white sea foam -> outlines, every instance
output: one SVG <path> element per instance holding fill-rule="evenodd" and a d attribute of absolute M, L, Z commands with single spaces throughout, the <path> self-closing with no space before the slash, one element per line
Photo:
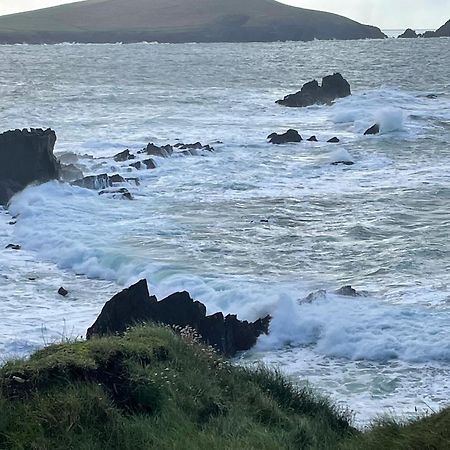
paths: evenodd
<path fill-rule="evenodd" d="M 108 171 L 141 178 L 141 186 L 127 185 L 136 200 L 118 201 L 57 182 L 29 188 L 12 201 L 11 214 L 19 214 L 16 226 L 8 225 L 11 215 L 0 226 L 0 242 L 22 244 L 23 251 L 2 250 L 0 274 L 2 329 L 0 335 L 0 349 L 25 353 L 66 330 L 79 336 L 92 323 L 104 302 L 120 289 L 142 277 L 148 278 L 150 290 L 160 298 L 182 288 L 189 291 L 193 297 L 206 303 L 210 313 L 220 310 L 251 320 L 270 312 L 274 316 L 269 337 L 262 338 L 255 358 L 280 364 L 281 368 L 346 401 L 347 405 L 371 417 L 399 404 L 408 415 L 421 397 L 434 408 L 448 403 L 448 366 L 449 293 L 447 268 L 450 262 L 447 235 L 450 161 L 446 144 L 449 140 L 448 64 L 421 67 L 416 78 L 404 69 L 412 58 L 398 40 L 379 42 L 331 42 L 211 45 L 150 45 L 76 45 L 37 47 L 4 47 L 0 67 L 3 77 L 1 118 L 4 128 L 52 126 L 58 133 L 57 150 L 93 156 L 77 160 L 86 175 Z M 329 105 L 300 109 L 282 108 L 273 101 L 299 88 L 303 82 L 323 75 L 331 60 L 351 83 L 353 95 Z M 157 170 L 138 171 L 110 157 L 127 147 L 134 153 L 149 143 L 210 142 L 221 140 L 214 154 L 158 160 Z M 373 293 L 371 298 L 340 298 L 332 295 L 311 304 L 296 303 L 316 288 L 332 290 L 348 282 Z M 264 140 L 270 132 L 295 128 L 304 136 L 316 135 L 319 142 L 274 147 Z M 431 51 L 441 55 L 446 44 L 437 40 L 415 49 L 425 61 Z M 382 135 L 371 138 L 362 134 L 378 120 L 382 121 Z M 339 171 L 329 163 L 350 158 L 358 164 Z M 69 286 L 70 298 L 63 299 L 55 293 L 60 285 Z M 367 59 L 377 53 L 380 63 L 367 72 Z M 59 82 L 55 84 L 42 70 L 43 63 Z M 342 142 L 334 147 L 325 141 L 335 135 Z M 426 98 L 432 92 L 440 93 L 437 99 Z M 293 63 L 286 71 L 286 57 Z M 21 70 L 11 70 L 21 61 Z"/>

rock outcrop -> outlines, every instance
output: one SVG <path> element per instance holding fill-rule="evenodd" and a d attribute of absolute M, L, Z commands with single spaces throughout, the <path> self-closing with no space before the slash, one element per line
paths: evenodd
<path fill-rule="evenodd" d="M 378 124 L 374 124 L 374 125 L 367 129 L 364 133 L 364 135 L 374 135 L 379 133 L 380 131 L 380 125 Z"/>
<path fill-rule="evenodd" d="M 397 37 L 399 38 L 418 38 L 419 36 L 416 32 L 416 31 L 409 28 L 405 30 L 406 31 Z"/>
<path fill-rule="evenodd" d="M 238 320 L 235 315 L 227 315 L 225 318 L 221 312 L 208 316 L 206 314 L 206 307 L 202 303 L 193 300 L 187 292 L 177 292 L 160 301 L 154 296 L 150 296 L 146 280 L 142 280 L 117 294 L 105 304 L 95 323 L 87 331 L 87 338 L 112 334 L 119 334 L 125 332 L 129 327 L 140 323 L 151 322 L 172 326 L 179 329 L 188 327 L 198 332 L 204 342 L 230 358 L 238 352 L 250 349 L 256 342 L 258 337 L 262 334 L 267 334 L 270 321 L 270 316 L 258 320 L 252 323 Z"/>
<path fill-rule="evenodd" d="M 428 38 L 433 37 L 450 37 L 450 20 L 448 20 L 444 25 L 437 30 L 433 32 L 434 31 L 428 31 L 423 34 L 422 37 Z"/>
<path fill-rule="evenodd" d="M 340 73 L 336 73 L 325 77 L 322 80 L 322 85 L 319 85 L 318 81 L 314 80 L 304 84 L 301 90 L 296 93 L 287 95 L 283 99 L 276 102 L 281 105 L 289 107 L 304 107 L 316 104 L 328 104 L 339 98 L 343 98 L 351 95 L 351 90 L 350 85 L 347 80 L 344 79 Z"/>
<path fill-rule="evenodd" d="M 301 142 L 303 140 L 301 136 L 297 131 L 293 129 L 289 129 L 284 133 L 280 134 L 274 133 L 270 134 L 267 138 L 268 139 L 270 143 L 274 144 L 295 143 Z"/>
<path fill-rule="evenodd" d="M 4 133 L 0 134 L 0 204 L 5 206 L 13 195 L 32 183 L 41 183 L 60 178 L 60 166 L 53 153 L 55 142 L 56 144 L 56 135 L 54 131 L 50 129 L 45 130 L 39 129 L 22 130 L 8 131 Z"/>

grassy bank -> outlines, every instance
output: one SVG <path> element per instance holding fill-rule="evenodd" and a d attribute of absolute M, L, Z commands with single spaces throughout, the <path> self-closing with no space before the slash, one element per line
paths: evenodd
<path fill-rule="evenodd" d="M 391 423 L 378 426 L 363 434 L 352 427 L 347 413 L 338 410 L 328 401 L 308 391 L 297 388 L 278 373 L 262 368 L 248 369 L 231 365 L 207 348 L 197 344 L 194 337 L 187 332 L 180 338 L 167 329 L 147 326 L 133 329 L 124 337 L 113 337 L 51 346 L 32 355 L 29 359 L 9 362 L 0 371 L 0 449 L 66 449 L 87 450 L 184 449 L 446 449 L 450 448 L 450 410 L 406 426 Z"/>

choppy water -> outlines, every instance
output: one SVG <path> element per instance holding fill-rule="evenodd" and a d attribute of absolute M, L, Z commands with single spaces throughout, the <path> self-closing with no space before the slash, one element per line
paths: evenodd
<path fill-rule="evenodd" d="M 270 336 L 261 339 L 256 349 L 243 357 L 245 362 L 261 360 L 279 365 L 300 382 L 314 385 L 357 413 L 360 424 L 382 413 L 411 416 L 450 404 L 450 246 L 448 238 L 450 223 L 450 82 L 449 39 L 405 40 L 251 44 L 0 46 L 0 128 L 53 127 L 58 133 L 57 151 L 93 156 L 78 159 L 86 173 L 118 172 L 129 175 L 127 163 L 116 163 L 109 157 L 126 148 L 137 151 L 151 141 L 161 144 L 177 141 L 212 143 L 217 151 L 205 156 L 159 159 L 157 170 L 135 172 L 142 185 L 129 187 L 136 199 L 130 202 L 100 197 L 94 192 L 53 182 L 26 190 L 14 198 L 9 213 L 0 213 L 0 248 L 11 242 L 22 244 L 22 251 L 0 250 L 0 350 L 2 355 L 23 354 L 46 343 L 82 335 L 107 299 L 122 287 L 145 275 L 158 297 L 183 288 L 207 304 L 209 311 L 238 312 L 241 318 L 252 319 L 268 312 L 274 315 Z M 353 96 L 330 105 L 291 110 L 277 105 L 273 101 L 299 89 L 304 82 L 339 70 L 352 84 Z M 306 137 L 315 133 L 321 142 L 275 146 L 265 143 L 267 134 L 293 127 Z M 345 283 L 368 292 L 368 297 L 344 298 L 331 294 L 310 304 L 299 303 L 309 292 L 323 288 L 332 291 Z M 375 137 L 362 136 L 364 130 L 378 120 L 383 133 Z M 352 159 L 354 166 L 330 166 L 331 161 Z M 55 293 L 62 284 L 71 292 L 66 299 Z M 327 138 L 339 136 L 341 144 L 326 144 Z"/>

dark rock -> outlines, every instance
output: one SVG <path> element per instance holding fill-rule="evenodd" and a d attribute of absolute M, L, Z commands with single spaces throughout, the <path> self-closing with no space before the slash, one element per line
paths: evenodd
<path fill-rule="evenodd" d="M 150 155 L 162 157 L 169 157 L 173 154 L 173 150 L 172 146 L 168 145 L 161 147 L 159 147 L 153 144 L 154 143 L 149 143 L 144 151 L 147 155 Z"/>
<path fill-rule="evenodd" d="M 436 94 L 428 94 L 427 93 L 426 98 L 431 99 L 437 99 L 438 97 L 438 95 Z"/>
<path fill-rule="evenodd" d="M 143 161 L 142 162 L 146 167 L 148 169 L 155 169 L 157 167 L 156 164 L 154 160 L 150 158 Z"/>
<path fill-rule="evenodd" d="M 307 141 L 312 142 L 318 142 L 317 137 L 314 135 L 312 136 L 311 137 L 307 139 Z"/>
<path fill-rule="evenodd" d="M 416 32 L 416 31 L 409 28 L 405 30 L 406 31 L 397 37 L 399 38 L 418 38 L 419 36 Z"/>
<path fill-rule="evenodd" d="M 64 297 L 66 297 L 67 296 L 69 292 L 63 287 L 60 287 L 58 291 L 58 294 Z"/>
<path fill-rule="evenodd" d="M 130 167 L 132 167 L 138 170 L 141 170 L 142 163 L 139 161 L 136 162 L 131 164 L 130 163 Z"/>
<path fill-rule="evenodd" d="M 131 154 L 129 149 L 127 149 L 117 154 L 113 157 L 116 162 L 121 162 L 129 160 L 135 159 L 135 155 Z"/>
<path fill-rule="evenodd" d="M 362 295 L 359 293 L 353 288 L 349 285 L 347 285 L 340 288 L 334 292 L 335 294 L 343 296 L 356 297 L 358 297 Z"/>
<path fill-rule="evenodd" d="M 351 91 L 349 83 L 344 79 L 340 73 L 336 73 L 332 75 L 326 76 L 322 79 L 322 85 L 320 86 L 316 79 L 303 85 L 300 91 L 294 94 L 287 95 L 283 99 L 276 102 L 281 105 L 291 107 L 304 107 L 316 104 L 327 104 L 339 98 L 342 98 L 351 95 Z"/>
<path fill-rule="evenodd" d="M 425 32 L 422 36 L 426 38 L 435 37 L 450 37 L 450 20 L 448 20 L 444 25 L 437 30 L 433 32 L 434 31 L 429 31 Z"/>
<path fill-rule="evenodd" d="M 72 164 L 61 164 L 61 179 L 67 182 L 72 182 L 79 179 L 83 178 L 83 174 L 82 170 L 78 168 L 78 167 L 71 163 Z"/>
<path fill-rule="evenodd" d="M 115 295 L 111 300 L 106 303 L 96 321 L 87 331 L 87 338 L 109 334 L 123 333 L 130 326 L 141 323 L 150 322 L 163 324 L 179 328 L 184 328 L 188 327 L 198 332 L 202 340 L 227 356 L 234 356 L 236 352 L 250 349 L 256 342 L 257 338 L 263 333 L 267 334 L 270 321 L 270 316 L 258 320 L 252 323 L 238 320 L 236 316 L 232 315 L 225 317 L 220 312 L 206 317 L 206 307 L 202 303 L 193 300 L 187 292 L 177 292 L 160 301 L 149 295 L 146 280 L 142 280 L 129 288 Z"/>
<path fill-rule="evenodd" d="M 111 183 L 124 183 L 125 181 L 125 180 L 122 176 L 118 174 L 114 174 L 109 177 Z"/>
<path fill-rule="evenodd" d="M 302 142 L 302 137 L 296 130 L 290 129 L 285 132 L 286 133 L 280 134 L 274 133 L 270 134 L 267 138 L 271 144 L 276 144 L 293 143 Z"/>
<path fill-rule="evenodd" d="M 364 135 L 374 135 L 379 133 L 380 132 L 380 128 L 379 124 L 375 123 L 377 124 L 375 124 L 369 128 L 364 132 Z"/>
<path fill-rule="evenodd" d="M 157 301 L 155 296 L 150 297 L 146 280 L 142 280 L 117 294 L 105 304 L 100 314 L 95 322 L 87 331 L 86 336 L 88 340 L 94 336 L 101 336 L 111 334 L 119 334 L 125 332 L 127 328 L 133 325 L 149 321 L 152 316 L 153 310 L 153 306 Z"/>
<path fill-rule="evenodd" d="M 125 188 L 110 188 L 103 190 L 99 191 L 98 195 L 107 195 L 112 198 L 115 199 L 120 199 L 133 200 L 133 197 L 131 193 Z"/>
<path fill-rule="evenodd" d="M 73 185 L 89 189 L 96 190 L 104 189 L 112 186 L 112 182 L 109 176 L 105 172 L 105 174 L 96 175 L 85 177 L 79 180 L 72 182 Z"/>
<path fill-rule="evenodd" d="M 16 244 L 9 244 L 4 248 L 6 249 L 17 250 L 21 250 L 21 246 Z"/>
<path fill-rule="evenodd" d="M 303 299 L 298 302 L 301 303 L 311 303 L 317 300 L 321 300 L 326 298 L 327 292 L 326 290 L 319 290 L 314 292 L 313 292 Z"/>
<path fill-rule="evenodd" d="M 60 166 L 53 153 L 55 142 L 56 144 L 56 135 L 54 131 L 50 129 L 45 130 L 39 129 L 35 129 L 27 130 L 20 130 L 10 131 L 0 134 L 0 204 L 6 205 L 12 196 L 30 184 L 36 182 L 40 183 L 60 178 Z"/>
<path fill-rule="evenodd" d="M 326 142 L 331 143 L 338 143 L 341 141 L 336 137 L 334 137 L 330 139 Z"/>
<path fill-rule="evenodd" d="M 349 166 L 354 165 L 354 162 L 350 161 L 340 160 L 342 161 L 335 161 L 330 164 L 335 166 L 339 165 L 345 165 Z"/>

